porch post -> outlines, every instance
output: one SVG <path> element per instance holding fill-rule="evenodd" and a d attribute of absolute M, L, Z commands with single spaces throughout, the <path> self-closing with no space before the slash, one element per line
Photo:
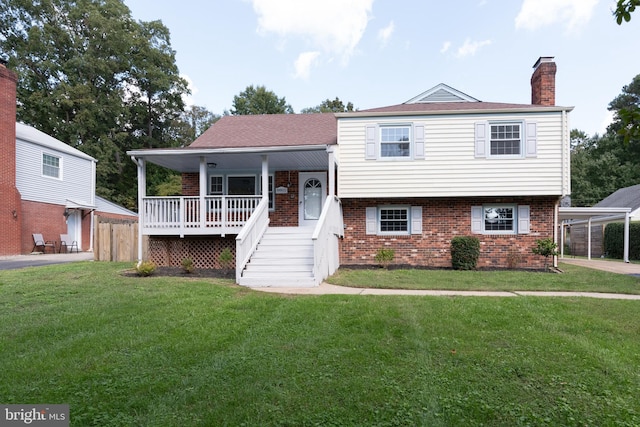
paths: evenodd
<path fill-rule="evenodd" d="M 588 228 L 587 232 L 588 240 L 588 246 L 587 250 L 588 260 L 591 260 L 591 221 L 592 217 L 590 216 L 588 220 Z"/>
<path fill-rule="evenodd" d="M 137 165 L 138 191 L 138 263 L 143 262 L 143 241 L 144 215 L 145 208 L 144 199 L 146 196 L 146 163 L 144 159 L 134 159 L 134 160 Z"/>
<path fill-rule="evenodd" d="M 268 200 L 269 189 L 268 185 L 269 179 L 269 174 L 268 176 L 269 171 L 268 164 L 268 155 L 262 155 L 262 197 L 263 199 L 267 198 Z"/>
<path fill-rule="evenodd" d="M 328 180 L 329 184 L 328 193 L 331 197 L 336 195 L 335 168 L 335 156 L 334 151 L 332 147 L 328 147 L 327 152 L 328 150 Z"/>
<path fill-rule="evenodd" d="M 624 239 L 623 260 L 625 263 L 629 263 L 629 235 L 630 217 L 630 213 L 626 211 L 625 216 L 624 235 Z"/>
<path fill-rule="evenodd" d="M 205 196 L 207 193 L 207 166 L 205 157 L 201 155 L 199 166 L 199 208 L 200 226 L 203 230 L 206 226 L 206 216 L 207 212 L 206 205 Z"/>

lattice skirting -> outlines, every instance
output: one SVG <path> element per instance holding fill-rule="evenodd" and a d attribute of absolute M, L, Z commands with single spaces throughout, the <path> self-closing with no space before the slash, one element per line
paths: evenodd
<path fill-rule="evenodd" d="M 148 258 L 159 266 L 165 266 L 180 267 L 184 258 L 192 258 L 195 268 L 222 268 L 219 261 L 220 254 L 225 248 L 229 248 L 234 258 L 232 262 L 232 268 L 235 268 L 235 236 L 222 237 L 218 236 L 187 237 L 183 238 L 175 237 L 149 236 Z"/>

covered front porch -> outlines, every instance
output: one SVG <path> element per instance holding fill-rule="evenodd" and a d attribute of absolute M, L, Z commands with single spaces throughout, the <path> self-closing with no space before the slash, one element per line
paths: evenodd
<path fill-rule="evenodd" d="M 337 164 L 333 145 L 311 145 L 290 147 L 214 149 L 190 149 L 142 150 L 129 152 L 138 169 L 139 234 L 166 239 L 173 237 L 179 240 L 193 238 L 227 238 L 235 236 L 234 253 L 237 283 L 243 284 L 246 269 L 267 229 L 274 226 L 301 229 L 313 249 L 310 276 L 312 281 L 295 279 L 296 285 L 317 285 L 321 279 L 334 271 L 338 264 L 337 236 L 342 235 L 342 217 L 340 204 L 336 197 L 335 171 Z M 148 195 L 146 182 L 148 162 L 182 173 L 182 196 L 162 197 Z M 273 265 L 264 267 L 263 271 L 255 272 L 258 262 L 254 262 L 251 271 L 250 286 L 291 286 L 282 270 L 300 268 L 280 265 L 278 283 L 273 277 L 267 280 Z M 283 258 L 281 249 L 272 248 L 278 257 Z M 142 242 L 138 249 L 140 261 L 143 253 Z M 264 256 L 264 246 L 259 255 Z"/>

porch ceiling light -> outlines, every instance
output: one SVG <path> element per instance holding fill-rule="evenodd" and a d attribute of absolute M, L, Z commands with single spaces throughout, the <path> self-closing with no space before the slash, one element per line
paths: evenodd
<path fill-rule="evenodd" d="M 215 169 L 217 167 L 217 163 L 207 163 L 207 167 L 213 169 Z"/>

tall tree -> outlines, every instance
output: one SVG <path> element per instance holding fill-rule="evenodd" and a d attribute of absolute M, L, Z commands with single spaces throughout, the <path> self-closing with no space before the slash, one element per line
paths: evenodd
<path fill-rule="evenodd" d="M 614 122 L 611 126 L 611 129 L 616 132 L 624 138 L 624 142 L 631 145 L 640 145 L 640 75 L 637 75 L 630 84 L 623 87 L 622 93 L 615 98 L 609 105 L 608 109 L 615 112 Z"/>
<path fill-rule="evenodd" d="M 139 22 L 132 19 L 129 10 L 121 0 L 4 0 L 0 5 L 0 50 L 9 56 L 9 66 L 18 72 L 18 119 L 39 129 L 97 158 L 97 193 L 131 208 L 136 208 L 135 168 L 126 155 L 128 148 L 159 147 L 177 145 L 170 127 L 184 110 L 182 95 L 188 93 L 187 84 L 179 75 L 167 28 L 159 22 Z"/>
<path fill-rule="evenodd" d="M 631 18 L 631 14 L 635 11 L 636 7 L 640 7 L 640 0 L 617 0 L 616 8 L 613 13 L 616 18 L 616 22 L 621 25 L 624 19 L 625 22 L 629 22 Z"/>
<path fill-rule="evenodd" d="M 303 113 L 328 113 L 349 112 L 354 111 L 354 105 L 349 101 L 345 107 L 344 103 L 336 96 L 335 100 L 331 100 L 327 99 L 317 106 L 313 107 L 306 108 L 301 111 Z"/>
<path fill-rule="evenodd" d="M 265 86 L 259 86 L 255 87 L 251 85 L 238 95 L 234 96 L 233 103 L 233 107 L 231 110 L 231 115 L 248 115 L 271 114 L 290 114 L 294 113 L 293 109 L 286 101 L 284 97 L 280 98 L 272 91 L 267 90 Z"/>

